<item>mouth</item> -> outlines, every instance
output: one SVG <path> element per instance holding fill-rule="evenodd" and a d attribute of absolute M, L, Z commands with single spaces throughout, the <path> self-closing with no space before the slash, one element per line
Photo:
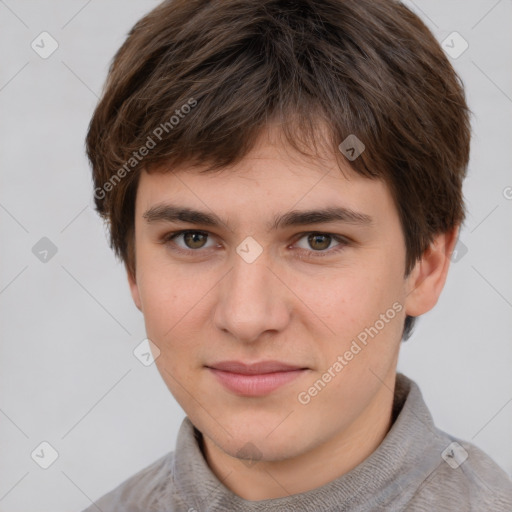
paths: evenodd
<path fill-rule="evenodd" d="M 266 395 L 292 381 L 304 374 L 310 369 L 277 361 L 265 361 L 249 364 L 237 361 L 223 361 L 206 366 L 206 367 L 226 389 L 238 395 L 245 396 L 253 396 L 253 397 Z"/>

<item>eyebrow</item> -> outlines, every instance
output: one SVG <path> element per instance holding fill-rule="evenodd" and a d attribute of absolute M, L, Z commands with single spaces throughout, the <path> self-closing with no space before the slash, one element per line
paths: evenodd
<path fill-rule="evenodd" d="M 276 215 L 267 226 L 268 231 L 293 226 L 308 225 L 312 224 L 340 222 L 358 225 L 371 225 L 373 221 L 372 217 L 364 213 L 358 212 L 346 207 L 328 207 L 323 209 L 305 210 L 293 210 L 280 215 Z M 229 229 L 229 222 L 225 221 L 215 214 L 165 203 L 156 205 L 150 208 L 143 214 L 143 218 L 149 223 L 162 222 L 181 222 L 214 227 L 227 226 Z"/>

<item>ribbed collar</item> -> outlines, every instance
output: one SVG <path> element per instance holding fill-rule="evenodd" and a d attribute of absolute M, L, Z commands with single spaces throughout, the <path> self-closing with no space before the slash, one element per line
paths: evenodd
<path fill-rule="evenodd" d="M 393 507 L 404 506 L 429 474 L 442 462 L 441 455 L 445 441 L 436 428 L 418 387 L 414 382 L 399 372 L 396 378 L 393 412 L 394 421 L 390 430 L 380 445 L 370 456 L 348 473 L 321 487 L 302 493 L 275 499 L 256 501 L 247 501 L 236 495 L 223 485 L 207 465 L 199 445 L 200 435 L 188 418 L 184 419 L 178 435 L 172 471 L 175 482 L 175 491 L 191 510 L 215 512 L 236 511 L 252 512 L 275 511 L 312 512 L 374 510 L 392 503 Z"/>

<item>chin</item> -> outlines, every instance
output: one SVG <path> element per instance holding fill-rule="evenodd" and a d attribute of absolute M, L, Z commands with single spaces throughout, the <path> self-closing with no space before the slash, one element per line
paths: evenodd
<path fill-rule="evenodd" d="M 301 428 L 296 427 L 295 424 L 286 425 L 286 419 L 283 424 L 283 415 L 263 418 L 257 414 L 252 414 L 251 416 L 237 419 L 229 416 L 223 416 L 229 426 L 228 433 L 207 418 L 201 425 L 193 421 L 197 428 L 225 453 L 233 457 L 244 460 L 279 461 L 299 455 L 305 450 L 303 433 Z"/>
<path fill-rule="evenodd" d="M 299 455 L 301 450 L 299 445 L 290 443 L 287 436 L 277 436 L 273 441 L 263 435 L 260 437 L 247 435 L 243 435 L 234 439 L 227 440 L 223 439 L 223 443 L 218 445 L 224 452 L 233 457 L 250 462 L 262 461 L 269 462 L 282 461 L 293 457 Z"/>

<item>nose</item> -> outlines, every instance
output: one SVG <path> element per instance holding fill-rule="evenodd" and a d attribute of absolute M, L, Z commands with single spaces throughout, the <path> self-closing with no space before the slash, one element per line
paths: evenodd
<path fill-rule="evenodd" d="M 262 337 L 267 331 L 275 333 L 284 330 L 290 321 L 291 301 L 291 293 L 284 283 L 285 279 L 280 279 L 275 268 L 266 256 L 264 251 L 255 262 L 249 263 L 237 254 L 234 255 L 232 268 L 221 282 L 217 290 L 218 295 L 214 317 L 214 323 L 218 329 L 228 333 L 237 341 L 247 343 L 253 343 Z"/>

